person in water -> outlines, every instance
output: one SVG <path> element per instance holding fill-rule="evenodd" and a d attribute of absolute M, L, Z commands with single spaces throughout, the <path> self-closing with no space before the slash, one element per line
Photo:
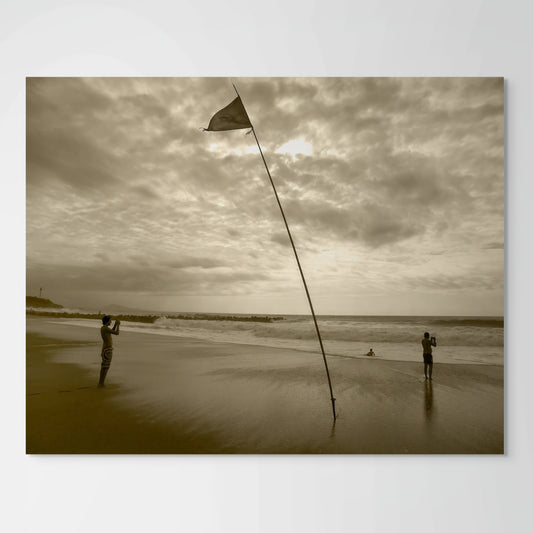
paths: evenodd
<path fill-rule="evenodd" d="M 372 348 L 371 348 L 369 352 L 365 355 L 370 356 L 372 357 L 376 355 L 375 354 Z"/>
<path fill-rule="evenodd" d="M 111 318 L 108 314 L 101 319 L 103 324 L 100 329 L 101 335 L 103 342 L 101 354 L 102 361 L 101 366 L 100 377 L 98 387 L 103 387 L 111 363 L 113 351 L 112 335 L 119 335 L 120 320 L 115 320 L 115 324 L 110 329 Z"/>
<path fill-rule="evenodd" d="M 424 370 L 425 378 L 428 379 L 428 369 L 429 371 L 429 379 L 432 379 L 433 358 L 432 351 L 432 346 L 435 347 L 437 346 L 435 337 L 430 338 L 430 334 L 428 332 L 424 332 L 424 337 L 421 342 L 423 348 Z"/>

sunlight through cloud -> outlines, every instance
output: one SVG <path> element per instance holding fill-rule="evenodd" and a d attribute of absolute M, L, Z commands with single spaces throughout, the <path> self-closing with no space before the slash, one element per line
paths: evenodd
<path fill-rule="evenodd" d="M 278 148 L 275 153 L 281 154 L 285 154 L 290 155 L 293 159 L 298 155 L 312 155 L 313 151 L 312 144 L 302 139 L 294 139 L 287 142 Z"/>

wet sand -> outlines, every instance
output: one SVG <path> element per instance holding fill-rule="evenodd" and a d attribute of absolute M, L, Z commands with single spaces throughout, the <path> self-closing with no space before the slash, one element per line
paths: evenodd
<path fill-rule="evenodd" d="M 116 339 L 113 359 L 104 390 L 96 387 L 100 366 L 99 324 L 95 321 L 95 329 L 56 323 L 48 318 L 27 317 L 26 433 L 27 453 L 249 453 L 314 454 L 357 453 L 375 454 L 466 453 L 500 454 L 504 452 L 504 417 L 503 366 L 435 364 L 433 382 L 424 380 L 422 363 L 327 357 L 337 403 L 338 419 L 334 425 L 328 387 L 321 354 L 256 346 L 206 342 L 198 340 L 130 332 L 124 326 Z"/>

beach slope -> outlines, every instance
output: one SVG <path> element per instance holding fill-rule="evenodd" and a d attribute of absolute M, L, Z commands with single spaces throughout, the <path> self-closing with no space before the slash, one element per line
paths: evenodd
<path fill-rule="evenodd" d="M 132 332 L 124 328 L 115 340 L 115 351 L 105 389 L 96 388 L 100 364 L 99 324 L 93 329 L 43 317 L 27 317 L 26 431 L 27 454 L 154 453 L 321 454 L 352 453 L 379 454 L 439 453 L 468 454 L 500 454 L 504 452 L 504 395 L 502 366 L 435 364 L 433 382 L 424 380 L 422 363 L 336 357 L 327 357 L 337 403 L 338 419 L 334 425 L 328 387 L 321 354 L 256 346 L 206 342 L 199 340 Z"/>

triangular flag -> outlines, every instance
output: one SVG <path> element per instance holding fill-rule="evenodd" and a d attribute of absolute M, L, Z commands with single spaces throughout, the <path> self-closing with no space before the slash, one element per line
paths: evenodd
<path fill-rule="evenodd" d="M 252 126 L 240 97 L 238 95 L 230 104 L 216 113 L 211 119 L 207 129 L 203 131 L 221 131 L 241 129 L 252 128 Z"/>

